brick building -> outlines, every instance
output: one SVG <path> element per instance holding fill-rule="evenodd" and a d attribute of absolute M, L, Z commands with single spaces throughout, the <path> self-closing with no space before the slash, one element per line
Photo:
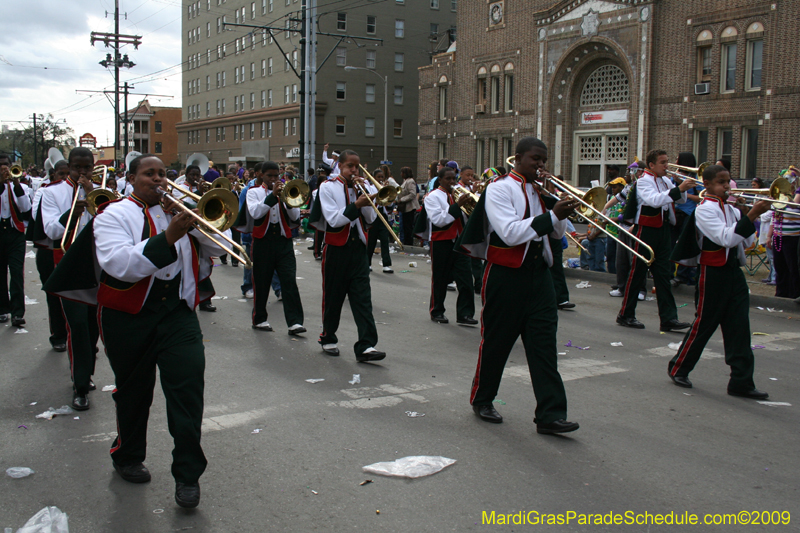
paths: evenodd
<path fill-rule="evenodd" d="M 135 151 L 157 155 L 167 167 L 178 161 L 178 134 L 176 128 L 181 119 L 181 108 L 173 107 L 153 106 L 145 99 L 134 108 L 128 110 L 127 116 L 129 124 L 128 128 L 128 152 Z M 121 143 L 124 143 L 124 123 L 125 115 L 121 114 L 122 127 L 120 137 Z"/>
<path fill-rule="evenodd" d="M 251 164 L 266 158 L 299 164 L 300 81 L 292 68 L 301 71 L 301 35 L 275 30 L 271 37 L 266 30 L 232 26 L 223 27 L 223 22 L 286 28 L 302 15 L 300 0 L 184 0 L 182 56 L 186 59 L 183 75 L 183 121 L 178 125 L 180 158 L 183 163 L 192 152 L 204 153 L 218 165 L 241 160 Z M 457 0 L 392 0 L 376 2 L 318 2 L 318 31 L 337 36 L 317 36 L 316 157 L 319 162 L 324 141 L 337 150 L 348 148 L 358 150 L 364 165 L 373 169 L 383 157 L 384 127 L 388 137 L 388 155 L 398 174 L 401 166 L 416 166 L 417 134 L 418 67 L 430 63 L 432 54 L 447 48 L 455 34 Z M 343 38 L 339 35 L 383 39 L 381 44 L 371 40 Z M 385 99 L 388 118 L 384 124 Z"/>
<path fill-rule="evenodd" d="M 655 148 L 664 148 L 674 162 L 679 151 L 693 151 L 699 162 L 726 157 L 732 160 L 732 178 L 773 177 L 777 171 L 800 160 L 797 121 L 800 116 L 800 85 L 792 58 L 798 49 L 800 34 L 795 26 L 800 1 L 718 0 L 561 0 L 461 0 L 458 15 L 459 38 L 455 50 L 435 56 L 432 65 L 420 67 L 419 172 L 433 159 L 448 157 L 481 168 L 503 164 L 520 138 L 532 135 L 543 139 L 549 148 L 549 169 L 582 186 L 605 175 L 606 165 L 625 164 Z"/>

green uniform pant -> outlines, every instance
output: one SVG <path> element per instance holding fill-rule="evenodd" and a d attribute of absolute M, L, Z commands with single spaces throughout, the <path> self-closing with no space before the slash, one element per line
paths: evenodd
<path fill-rule="evenodd" d="M 95 371 L 96 355 L 98 351 L 97 344 L 99 333 L 97 317 L 97 307 L 61 298 L 61 304 L 66 321 L 67 333 L 67 347 L 70 360 L 71 374 L 74 390 L 81 395 L 86 395 L 89 391 L 90 380 Z M 131 336 L 129 331 L 124 337 Z"/>
<path fill-rule="evenodd" d="M 552 277 L 555 291 L 556 300 L 557 304 L 565 303 L 569 301 L 569 292 L 565 277 L 563 262 L 563 248 L 561 239 L 554 239 L 550 238 L 549 242 L 553 257 L 553 264 L 550 268 L 550 273 Z"/>
<path fill-rule="evenodd" d="M 709 340 L 718 327 L 721 327 L 724 345 L 725 361 L 731 368 L 729 390 L 748 391 L 755 388 L 753 379 L 754 367 L 754 356 L 751 346 L 749 315 L 749 298 L 747 284 L 743 273 L 735 261 L 734 265 L 727 265 L 720 267 L 701 265 L 699 278 L 696 290 L 696 317 L 677 353 L 668 364 L 668 369 L 671 376 L 687 376 L 693 370 Z M 736 253 L 734 248 L 728 253 Z"/>
<path fill-rule="evenodd" d="M 376 220 L 375 224 L 370 228 L 368 234 L 367 256 L 369 266 L 371 267 L 374 250 L 378 240 L 381 240 L 381 254 L 382 262 L 384 267 L 391 266 L 392 262 L 389 251 L 390 239 L 389 231 L 383 224 Z"/>
<path fill-rule="evenodd" d="M 643 241 L 652 248 L 655 255 L 655 261 L 648 267 L 652 274 L 655 288 L 659 314 L 661 325 L 678 318 L 677 310 L 670 283 L 674 267 L 669 258 L 673 245 L 671 237 L 670 225 L 665 221 L 661 228 L 648 227 L 639 225 L 633 228 L 633 234 Z M 625 318 L 635 318 L 635 313 L 638 300 L 638 292 L 645 282 L 648 266 L 643 261 L 632 255 L 632 264 L 625 288 L 622 307 L 618 316 Z M 650 254 L 639 244 L 635 244 L 634 249 L 645 258 Z"/>
<path fill-rule="evenodd" d="M 472 281 L 471 264 L 469 257 L 454 250 L 454 240 L 441 240 L 439 241 L 430 241 L 430 252 L 432 276 L 430 306 L 429 312 L 431 316 L 440 316 L 444 314 L 445 310 L 444 302 L 447 294 L 447 285 L 454 280 L 458 291 L 456 306 L 457 312 L 457 318 L 473 318 L 475 313 L 474 290 Z"/>
<path fill-rule="evenodd" d="M 13 317 L 23 317 L 25 313 L 24 300 L 24 264 L 26 245 L 25 235 L 11 226 L 10 219 L 0 221 L 0 279 L 2 283 L 0 287 L 0 314 L 9 314 Z M 10 288 L 7 280 L 10 273 Z"/>
<path fill-rule="evenodd" d="M 567 417 L 567 399 L 563 383 L 557 368 L 557 349 L 556 338 L 558 319 L 553 281 L 545 262 L 541 261 L 534 267 L 511 268 L 488 263 L 484 277 L 482 323 L 482 339 L 476 371 L 472 386 L 470 401 L 471 405 L 491 405 L 497 393 L 507 359 L 518 337 L 522 338 L 537 404 L 535 412 L 535 422 L 547 424 Z"/>
<path fill-rule="evenodd" d="M 208 464 L 200 445 L 203 410 L 204 372 L 205 364 L 202 332 L 195 312 L 182 301 L 177 305 L 164 305 L 158 308 L 148 306 L 136 315 L 105 308 L 101 309 L 100 319 L 107 355 L 115 377 L 116 389 L 112 396 L 115 402 L 118 434 L 112 445 L 111 456 L 115 463 L 125 466 L 144 461 L 146 456 L 146 439 L 148 419 L 156 378 L 156 366 L 159 370 L 162 388 L 166 401 L 168 428 L 174 442 L 172 472 L 175 481 L 186 483 L 196 483 Z M 160 291 L 155 283 L 148 302 Z M 177 302 L 174 294 L 167 297 L 170 304 Z"/>
<path fill-rule="evenodd" d="M 351 309 L 358 331 L 358 340 L 354 346 L 355 354 L 360 356 L 367 348 L 375 347 L 378 341 L 378 336 L 372 311 L 370 280 L 365 246 L 353 230 L 349 236 L 345 245 L 341 246 L 326 245 L 323 250 L 322 268 L 323 288 L 322 310 L 323 318 L 323 332 L 320 338 L 320 344 L 336 344 L 338 340 L 336 333 L 339 327 L 341 312 L 345 297 L 349 299 Z"/>
<path fill-rule="evenodd" d="M 273 273 L 276 272 L 280 282 L 280 288 L 283 299 L 284 316 L 288 327 L 304 323 L 304 314 L 296 279 L 296 261 L 294 251 L 293 241 L 279 235 L 275 236 L 267 234 L 262 240 L 254 238 L 251 245 L 253 266 L 252 277 L 254 296 L 254 303 L 252 320 L 253 326 L 265 322 L 268 318 L 267 305 Z"/>
<path fill-rule="evenodd" d="M 66 343 L 67 335 L 66 324 L 61 305 L 58 296 L 49 293 L 45 293 L 48 310 L 48 314 L 51 337 L 49 338 L 51 345 L 63 344 Z M 42 285 L 46 283 L 55 268 L 53 250 L 45 248 L 36 248 L 36 265 Z"/>

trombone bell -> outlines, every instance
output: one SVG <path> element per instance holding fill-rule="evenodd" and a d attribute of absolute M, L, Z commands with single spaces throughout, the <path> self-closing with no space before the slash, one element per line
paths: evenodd
<path fill-rule="evenodd" d="M 9 168 L 10 174 L 12 179 L 20 179 L 23 175 L 23 170 L 21 166 L 19 165 L 14 165 Z"/>
<path fill-rule="evenodd" d="M 197 209 L 203 219 L 213 228 L 223 232 L 233 226 L 238 215 L 239 209 L 238 201 L 232 192 L 221 188 L 219 189 L 212 189 L 201 197 L 197 204 Z"/>
<path fill-rule="evenodd" d="M 291 208 L 297 208 L 307 203 L 309 196 L 309 185 L 302 179 L 293 179 L 286 183 L 285 183 L 279 199 Z"/>

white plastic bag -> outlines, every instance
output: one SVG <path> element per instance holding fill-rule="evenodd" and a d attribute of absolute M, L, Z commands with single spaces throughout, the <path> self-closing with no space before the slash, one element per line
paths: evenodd
<path fill-rule="evenodd" d="M 55 410 L 52 406 L 46 411 L 35 416 L 39 418 L 50 420 L 55 416 L 60 415 L 68 415 L 74 412 L 68 405 L 64 405 L 60 408 Z"/>
<path fill-rule="evenodd" d="M 434 474 L 455 463 L 455 460 L 440 456 L 409 456 L 390 462 L 380 462 L 365 466 L 361 469 L 365 472 L 381 475 L 399 477 L 418 478 Z"/>
<path fill-rule="evenodd" d="M 27 467 L 11 467 L 6 470 L 6 473 L 9 477 L 17 479 L 26 477 L 36 472 Z"/>
<path fill-rule="evenodd" d="M 17 530 L 17 533 L 69 533 L 68 520 L 68 516 L 53 505 L 42 509 L 29 519 L 23 527 Z"/>

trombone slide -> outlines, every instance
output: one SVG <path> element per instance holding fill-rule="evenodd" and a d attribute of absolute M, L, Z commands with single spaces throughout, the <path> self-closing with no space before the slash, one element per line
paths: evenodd
<path fill-rule="evenodd" d="M 357 182 L 356 185 L 362 193 L 366 196 L 374 210 L 378 219 L 380 219 L 401 250 L 405 250 L 403 244 L 394 232 L 391 227 L 381 214 L 377 206 L 374 201 L 370 198 L 368 189 L 363 185 Z M 395 189 L 392 187 L 393 191 Z"/>

